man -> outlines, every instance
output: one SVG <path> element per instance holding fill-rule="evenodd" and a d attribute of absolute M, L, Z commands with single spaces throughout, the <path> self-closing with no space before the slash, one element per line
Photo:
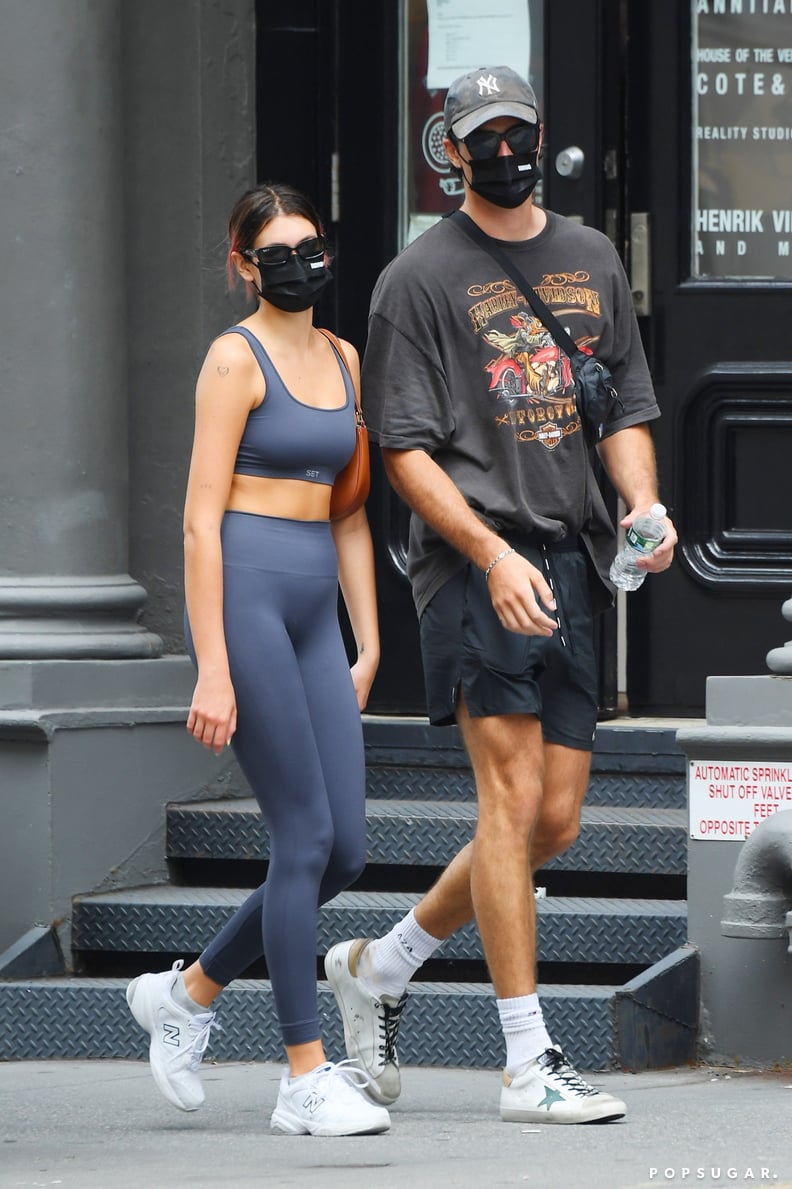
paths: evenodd
<path fill-rule="evenodd" d="M 475 776 L 479 812 L 476 833 L 414 910 L 383 939 L 347 941 L 331 948 L 324 965 L 343 1015 L 348 1053 L 367 1069 L 371 1097 L 391 1103 L 400 1091 L 395 1038 L 409 978 L 446 937 L 476 916 L 505 1038 L 506 1062 L 500 1101 L 501 1116 L 509 1121 L 571 1123 L 620 1118 L 624 1103 L 587 1085 L 547 1034 L 536 990 L 536 931 L 532 874 L 576 840 L 598 713 L 592 614 L 613 601 L 606 575 L 615 537 L 594 477 L 565 357 L 486 247 L 471 241 L 456 215 L 433 226 L 384 270 L 374 291 L 363 374 L 364 406 L 370 433 L 379 444 L 391 484 L 413 511 L 407 567 L 418 612 L 429 718 L 436 726 L 457 721 Z M 536 206 L 533 197 L 542 134 L 533 89 L 510 68 L 475 70 L 452 83 L 445 103 L 446 153 L 465 183 L 462 212 L 507 253 L 580 346 L 587 346 L 611 368 L 622 404 L 596 449 L 628 511 L 623 526 L 658 500 L 654 452 L 647 422 L 659 416 L 623 269 L 607 237 Z M 640 565 L 654 573 L 670 566 L 676 534 L 669 521 L 665 541 Z"/>

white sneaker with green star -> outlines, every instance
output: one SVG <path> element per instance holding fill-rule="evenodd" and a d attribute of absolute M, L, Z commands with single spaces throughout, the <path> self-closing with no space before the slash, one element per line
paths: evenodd
<path fill-rule="evenodd" d="M 500 1103 L 501 1117 L 504 1121 L 561 1124 L 572 1124 L 614 1120 L 626 1115 L 626 1107 L 624 1102 L 589 1085 L 568 1062 L 559 1046 L 553 1046 L 529 1063 L 513 1077 L 504 1072 Z"/>

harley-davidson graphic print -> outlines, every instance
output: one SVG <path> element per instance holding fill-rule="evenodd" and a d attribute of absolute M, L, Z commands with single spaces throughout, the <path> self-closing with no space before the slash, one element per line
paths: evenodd
<path fill-rule="evenodd" d="M 510 281 L 505 280 L 470 286 L 469 295 L 474 303 L 468 312 L 472 327 L 496 353 L 486 368 L 488 388 L 494 399 L 493 410 L 499 425 L 513 430 L 518 440 L 538 443 L 546 449 L 553 450 L 566 435 L 580 431 L 581 425 L 575 399 L 575 389 L 569 358 Z M 599 311 L 599 294 L 585 285 L 590 279 L 587 271 L 559 276 L 544 276 L 536 291 L 546 304 L 559 297 L 564 308 L 558 310 L 559 318 L 580 306 Z M 591 335 L 576 343 L 579 348 L 593 353 L 596 340 Z"/>

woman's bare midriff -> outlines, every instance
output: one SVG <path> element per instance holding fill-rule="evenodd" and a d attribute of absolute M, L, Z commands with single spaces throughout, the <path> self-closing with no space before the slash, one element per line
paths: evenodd
<path fill-rule="evenodd" d="M 292 479 L 278 479 L 234 473 L 227 503 L 226 510 L 287 519 L 311 521 L 328 520 L 331 485 Z"/>

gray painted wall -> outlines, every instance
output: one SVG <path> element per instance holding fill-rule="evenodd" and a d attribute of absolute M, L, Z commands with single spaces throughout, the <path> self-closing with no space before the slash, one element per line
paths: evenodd
<path fill-rule="evenodd" d="M 165 853 L 165 807 L 168 802 L 238 795 L 248 792 L 231 752 L 217 757 L 195 743 L 184 729 L 194 678 L 191 663 L 184 655 L 137 660 L 0 661 L 0 953 L 34 927 L 55 925 L 68 963 L 72 898 L 80 893 L 168 881 Z"/>

